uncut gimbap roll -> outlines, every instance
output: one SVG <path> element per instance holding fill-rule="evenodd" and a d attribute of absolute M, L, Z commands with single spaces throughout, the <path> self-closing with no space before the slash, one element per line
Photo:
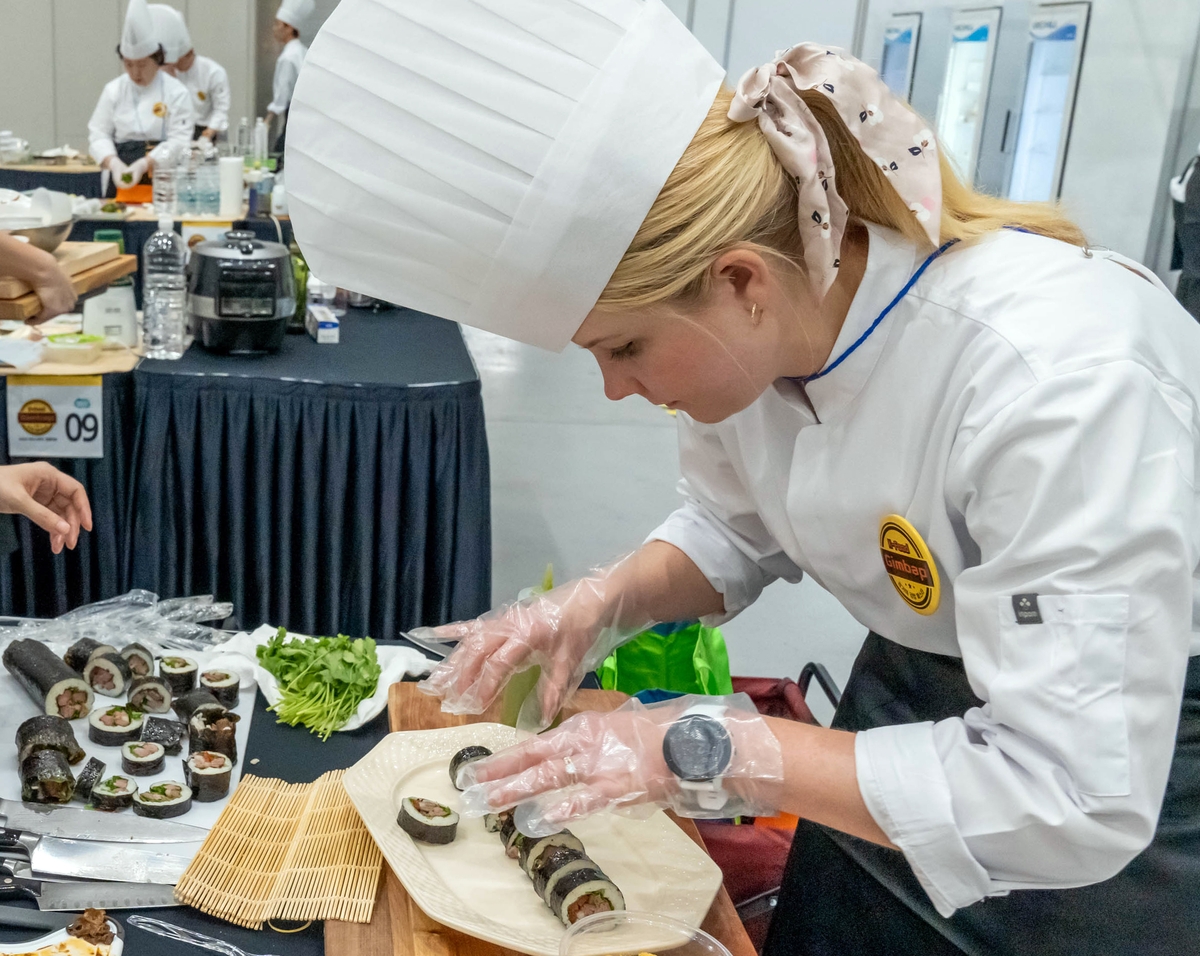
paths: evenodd
<path fill-rule="evenodd" d="M 98 694 L 110 697 L 119 697 L 124 695 L 126 688 L 133 678 L 128 662 L 114 651 L 94 655 L 85 665 L 83 675 L 85 682 Z"/>
<path fill-rule="evenodd" d="M 134 642 L 121 649 L 120 653 L 127 661 L 134 678 L 143 677 L 153 675 L 155 667 L 155 661 L 152 652 L 142 644 Z"/>
<path fill-rule="evenodd" d="M 69 722 L 61 716 L 43 714 L 25 720 L 18 726 L 15 737 L 18 755 L 18 764 L 22 763 L 31 754 L 39 750 L 57 750 L 65 756 L 70 764 L 78 763 L 87 755 L 77 741 Z"/>
<path fill-rule="evenodd" d="M 100 653 L 115 652 L 115 647 L 84 637 L 72 644 L 63 657 L 63 661 L 77 673 L 82 674 L 85 666 L 90 659 Z"/>
<path fill-rule="evenodd" d="M 113 776 L 93 786 L 91 797 L 91 805 L 96 809 L 110 812 L 128 808 L 138 790 L 136 782 L 125 776 Z"/>
<path fill-rule="evenodd" d="M 87 716 L 94 700 L 93 692 L 86 682 L 70 667 L 41 642 L 29 639 L 11 641 L 3 653 L 2 662 L 36 704 L 48 715 L 57 715 L 69 720 Z"/>
<path fill-rule="evenodd" d="M 236 724 L 241 719 L 237 714 L 223 710 L 219 712 L 209 709 L 202 709 L 192 714 L 188 724 L 189 746 L 189 754 L 205 750 L 215 751 L 227 755 L 235 765 L 237 761 Z"/>
<path fill-rule="evenodd" d="M 240 682 L 239 677 L 235 674 L 227 671 L 217 670 L 212 670 L 200 673 L 199 688 L 207 690 L 221 703 L 231 709 L 236 708 L 238 701 Z"/>
<path fill-rule="evenodd" d="M 178 695 L 174 698 L 173 709 L 180 720 L 186 724 L 195 712 L 205 709 L 211 709 L 223 712 L 228 709 L 217 700 L 212 693 L 204 689 L 196 689 L 182 695 Z"/>
<path fill-rule="evenodd" d="M 106 767 L 105 763 L 94 757 L 89 759 L 87 763 L 77 777 L 74 793 L 74 798 L 87 802 L 91 799 L 93 790 L 101 780 Z"/>
<path fill-rule="evenodd" d="M 161 743 L 167 755 L 178 755 L 182 748 L 182 739 L 187 727 L 182 723 L 167 719 L 151 716 L 145 718 L 141 739 L 145 741 Z"/>
<path fill-rule="evenodd" d="M 48 804 L 69 803 L 74 792 L 75 780 L 64 754 L 56 750 L 42 750 L 31 753 L 20 765 L 20 775 L 22 783 L 22 801 Z"/>
<path fill-rule="evenodd" d="M 459 772 L 467 765 L 488 756 L 492 756 L 492 751 L 484 746 L 473 745 L 461 749 L 451 758 L 449 769 L 450 779 L 455 788 L 461 791 L 463 787 L 459 785 Z"/>
<path fill-rule="evenodd" d="M 136 776 L 145 776 L 157 774 L 163 770 L 165 759 L 165 748 L 160 744 L 153 742 L 139 740 L 127 742 L 122 745 L 122 768 L 124 773 Z"/>
<path fill-rule="evenodd" d="M 521 841 L 518 858 L 520 866 L 527 874 L 532 875 L 532 869 L 542 854 L 553 847 L 568 847 L 583 852 L 584 848 L 583 843 L 569 831 L 563 830 L 558 833 L 539 838 L 528 837 Z"/>
<path fill-rule="evenodd" d="M 543 853 L 529 872 L 536 893 L 544 901 L 547 897 L 547 892 L 554 887 L 560 879 L 577 870 L 596 868 L 596 864 L 583 851 L 569 847 L 555 847 Z"/>
<path fill-rule="evenodd" d="M 199 751 L 188 756 L 185 766 L 185 779 L 193 794 L 195 802 L 213 802 L 226 796 L 229 791 L 233 764 L 226 755 L 212 751 Z"/>
<path fill-rule="evenodd" d="M 103 746 L 120 746 L 126 742 L 139 740 L 144 718 L 141 712 L 131 706 L 114 705 L 106 708 L 94 710 L 89 716 L 89 739 L 94 742 Z"/>
<path fill-rule="evenodd" d="M 161 678 L 151 675 L 134 678 L 129 685 L 129 705 L 144 713 L 161 714 L 170 712 L 172 697 L 169 685 Z"/>
<path fill-rule="evenodd" d="M 548 889 L 545 901 L 550 910 L 566 925 L 571 925 L 586 916 L 601 912 L 608 912 L 625 909 L 624 897 L 614 883 L 597 868 L 586 868 L 576 870 L 564 876 Z"/>
<path fill-rule="evenodd" d="M 133 795 L 133 808 L 135 813 L 148 818 L 163 819 L 182 815 L 190 810 L 193 798 L 192 791 L 187 785 L 176 781 L 166 781 L 154 784 Z"/>
<path fill-rule="evenodd" d="M 195 686 L 198 666 L 195 661 L 184 657 L 171 655 L 160 658 L 159 667 L 160 676 L 168 683 L 174 697 L 179 697 L 191 691 Z"/>
<path fill-rule="evenodd" d="M 418 797 L 404 797 L 397 819 L 398 826 L 416 840 L 435 845 L 443 845 L 451 843 L 456 838 L 459 815 L 448 807 L 430 799 Z"/>

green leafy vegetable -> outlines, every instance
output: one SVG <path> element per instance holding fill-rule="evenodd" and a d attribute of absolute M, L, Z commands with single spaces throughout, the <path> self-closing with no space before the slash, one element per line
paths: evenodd
<path fill-rule="evenodd" d="M 345 636 L 285 640 L 288 631 L 281 626 L 267 644 L 259 646 L 256 652 L 260 664 L 277 679 L 281 694 L 279 702 L 271 707 L 279 717 L 279 721 L 292 726 L 302 723 L 325 740 L 353 716 L 361 702 L 374 694 L 381 673 L 374 640 L 369 637 L 355 640 Z"/>

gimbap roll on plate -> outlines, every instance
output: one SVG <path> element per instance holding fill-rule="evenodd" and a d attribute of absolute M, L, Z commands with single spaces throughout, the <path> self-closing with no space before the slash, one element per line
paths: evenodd
<path fill-rule="evenodd" d="M 173 696 L 178 697 L 186 694 L 194 688 L 198 671 L 198 664 L 193 660 L 180 656 L 169 655 L 160 659 L 159 666 L 160 676 L 166 681 L 172 692 Z"/>
<path fill-rule="evenodd" d="M 172 696 L 169 686 L 162 678 L 151 675 L 134 677 L 129 686 L 129 694 L 128 699 L 131 706 L 142 712 L 156 714 L 165 714 L 171 711 Z"/>
<path fill-rule="evenodd" d="M 547 897 L 547 892 L 552 889 L 560 879 L 580 869 L 593 869 L 597 866 L 583 851 L 568 847 L 554 847 L 543 853 L 529 872 L 536 893 L 544 901 Z"/>
<path fill-rule="evenodd" d="M 598 868 L 587 868 L 576 870 L 564 876 L 548 889 L 545 901 L 550 910 L 566 925 L 571 925 L 586 916 L 601 912 L 608 912 L 626 909 L 623 895 L 613 882 Z"/>
<path fill-rule="evenodd" d="M 226 755 L 212 751 L 197 751 L 189 756 L 185 765 L 185 779 L 193 794 L 195 802 L 211 802 L 221 799 L 227 795 L 229 791 L 233 764 Z"/>
<path fill-rule="evenodd" d="M 126 688 L 132 680 L 132 674 L 128 662 L 119 654 L 114 651 L 97 654 L 89 659 L 84 668 L 83 675 L 85 682 L 98 694 L 110 697 L 119 697 L 124 695 Z"/>
<path fill-rule="evenodd" d="M 18 764 L 22 763 L 31 754 L 39 750 L 57 750 L 65 756 L 70 764 L 78 763 L 87 755 L 77 741 L 69 722 L 63 716 L 42 714 L 25 720 L 18 726 L 15 737 L 18 755 Z"/>
<path fill-rule="evenodd" d="M 91 797 L 91 804 L 95 809 L 105 811 L 115 811 L 127 808 L 132 805 L 133 798 L 138 790 L 136 782 L 128 777 L 119 775 L 108 778 L 93 786 Z"/>
<path fill-rule="evenodd" d="M 113 646 L 99 642 L 91 638 L 84 637 L 72 644 L 63 657 L 64 662 L 75 671 L 81 675 L 88 661 L 94 656 L 100 653 L 112 652 L 116 650 Z"/>
<path fill-rule="evenodd" d="M 114 705 L 106 708 L 94 710 L 89 716 L 89 739 L 102 746 L 120 746 L 126 742 L 139 740 L 144 720 L 142 713 L 131 706 Z"/>
<path fill-rule="evenodd" d="M 510 812 L 507 816 L 500 814 L 500 825 L 497 832 L 508 857 L 515 860 L 519 857 L 521 843 L 527 838 L 517 829 L 513 815 Z"/>
<path fill-rule="evenodd" d="M 94 757 L 89 759 L 87 763 L 77 777 L 74 793 L 74 798 L 87 802 L 91 799 L 93 790 L 101 780 L 106 767 L 105 763 Z"/>
<path fill-rule="evenodd" d="M 558 833 L 540 838 L 527 837 L 521 841 L 518 858 L 520 866 L 528 875 L 532 876 L 532 869 L 542 854 L 554 847 L 568 847 L 583 852 L 584 848 L 583 843 L 569 831 L 563 830 Z"/>
<path fill-rule="evenodd" d="M 228 709 L 217 700 L 212 693 L 204 689 L 196 689 L 181 695 L 176 695 L 172 705 L 176 715 L 186 724 L 194 713 L 203 709 L 213 709 L 223 712 Z"/>
<path fill-rule="evenodd" d="M 151 651 L 143 645 L 135 642 L 128 645 L 121 649 L 120 653 L 129 664 L 131 672 L 134 678 L 143 677 L 153 675 L 155 667 L 155 660 Z"/>
<path fill-rule="evenodd" d="M 48 804 L 69 803 L 74 792 L 75 780 L 65 756 L 57 750 L 40 750 L 29 755 L 20 765 L 23 801 Z"/>
<path fill-rule="evenodd" d="M 449 774 L 452 783 L 458 791 L 463 789 L 459 782 L 459 773 L 464 767 L 473 762 L 492 755 L 492 751 L 484 746 L 472 745 L 459 750 L 451 759 L 449 767 Z"/>
<path fill-rule="evenodd" d="M 2 661 L 5 667 L 17 680 L 38 706 L 48 715 L 57 715 L 69 720 L 87 716 L 94 701 L 93 691 L 80 675 L 38 640 L 20 639 L 11 642 L 3 652 Z"/>
<path fill-rule="evenodd" d="M 153 742 L 140 740 L 127 742 L 122 745 L 122 768 L 124 773 L 135 776 L 147 776 L 157 774 L 163 770 L 165 759 L 165 750 L 161 744 Z"/>
<path fill-rule="evenodd" d="M 178 755 L 182 748 L 182 739 L 187 727 L 182 723 L 168 719 L 151 716 L 147 716 L 143 727 L 141 739 L 162 744 L 167 755 Z"/>
<path fill-rule="evenodd" d="M 219 670 L 212 670 L 200 673 L 199 684 L 201 689 L 208 690 L 222 704 L 231 709 L 237 707 L 240 685 L 240 680 L 238 676 L 231 672 Z"/>
<path fill-rule="evenodd" d="M 189 754 L 204 750 L 214 751 L 227 755 L 233 763 L 237 763 L 236 723 L 240 720 L 240 716 L 223 709 L 219 712 L 209 709 L 201 709 L 192 714 L 188 724 L 189 744 Z"/>
<path fill-rule="evenodd" d="M 133 807 L 135 814 L 149 818 L 162 819 L 178 816 L 190 811 L 192 802 L 192 790 L 184 783 L 173 781 L 166 781 L 153 784 L 133 795 Z"/>
<path fill-rule="evenodd" d="M 412 796 L 403 798 L 397 820 L 398 825 L 415 840 L 436 845 L 450 844 L 456 838 L 459 815 L 448 807 L 430 799 Z"/>

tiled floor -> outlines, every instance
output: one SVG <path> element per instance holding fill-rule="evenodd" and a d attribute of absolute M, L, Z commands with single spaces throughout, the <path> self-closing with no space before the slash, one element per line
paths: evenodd
<path fill-rule="evenodd" d="M 600 375 L 592 356 L 572 345 L 558 356 L 470 328 L 463 329 L 482 376 L 491 458 L 493 525 L 493 598 L 496 603 L 512 599 L 520 589 L 540 581 L 546 564 L 553 563 L 557 580 L 566 580 L 632 549 L 677 505 L 678 465 L 674 418 L 637 397 L 614 403 L 604 399 Z M 752 608 L 724 626 L 734 674 L 796 677 L 806 660 L 821 661 L 843 685 L 865 632 L 829 594 L 807 580 L 797 586 L 777 581 Z M 812 694 L 819 718 L 828 719 L 829 710 Z"/>

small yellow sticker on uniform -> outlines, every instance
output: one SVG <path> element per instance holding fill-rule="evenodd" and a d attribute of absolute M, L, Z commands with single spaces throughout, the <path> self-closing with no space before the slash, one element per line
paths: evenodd
<path fill-rule="evenodd" d="M 900 597 L 919 614 L 932 615 L 937 610 L 940 600 L 940 584 L 933 556 L 917 530 L 903 517 L 893 514 L 881 518 L 879 538 L 880 551 L 886 572 Z"/>

